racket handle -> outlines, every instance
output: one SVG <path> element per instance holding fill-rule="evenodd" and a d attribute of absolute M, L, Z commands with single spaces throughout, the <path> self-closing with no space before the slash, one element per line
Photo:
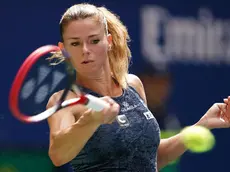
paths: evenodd
<path fill-rule="evenodd" d="M 85 97 L 87 97 L 89 101 L 88 102 L 86 106 L 89 108 L 90 108 L 96 111 L 100 111 L 104 109 L 105 107 L 109 107 L 109 104 L 106 102 L 102 100 L 97 97 L 90 95 L 85 95 Z"/>

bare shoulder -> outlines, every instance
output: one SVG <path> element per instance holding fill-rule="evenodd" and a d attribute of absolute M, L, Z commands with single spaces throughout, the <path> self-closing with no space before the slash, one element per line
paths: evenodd
<path fill-rule="evenodd" d="M 128 74 L 128 76 L 127 81 L 129 85 L 133 87 L 138 91 L 142 89 L 143 85 L 139 77 L 133 74 Z"/>
<path fill-rule="evenodd" d="M 139 77 L 133 74 L 128 74 L 127 80 L 128 84 L 129 85 L 133 87 L 139 94 L 141 97 L 145 102 L 146 104 L 147 102 L 145 92 L 142 82 Z"/>
<path fill-rule="evenodd" d="M 47 108 L 49 108 L 56 104 L 58 100 L 59 100 L 62 95 L 64 91 L 65 90 L 61 90 L 57 92 L 56 92 L 52 95 L 51 96 L 49 99 L 48 103 L 47 104 Z M 69 91 L 66 98 L 67 99 L 75 98 L 77 96 L 71 91 Z"/>

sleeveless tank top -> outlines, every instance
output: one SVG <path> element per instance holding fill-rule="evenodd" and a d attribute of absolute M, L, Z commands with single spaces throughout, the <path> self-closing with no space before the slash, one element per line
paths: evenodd
<path fill-rule="evenodd" d="M 113 98 L 120 106 L 120 111 L 118 117 L 120 120 L 115 121 L 111 124 L 104 124 L 99 127 L 80 152 L 69 164 L 74 172 L 157 172 L 157 151 L 160 141 L 160 131 L 159 126 L 155 118 L 134 88 L 129 86 L 128 88 L 123 90 L 123 94 L 119 97 Z M 89 93 L 100 98 L 102 96 L 86 88 L 82 88 L 85 93 Z M 117 122 L 121 120 L 122 126 Z"/>

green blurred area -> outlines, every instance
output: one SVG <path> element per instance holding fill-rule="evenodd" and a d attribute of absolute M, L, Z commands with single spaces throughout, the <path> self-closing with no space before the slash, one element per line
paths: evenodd
<path fill-rule="evenodd" d="M 53 166 L 48 156 L 47 151 L 38 150 L 40 151 L 23 151 L 25 150 L 18 151 L 13 150 L 15 151 L 4 150 L 6 151 L 1 151 L 0 158 L 0 172 L 52 172 L 53 170 Z"/>
<path fill-rule="evenodd" d="M 3 150 L 5 151 L 1 151 L 0 158 L 0 172 L 50 172 L 54 171 L 54 167 L 50 159 L 49 159 L 47 150 L 30 150 L 32 151 L 24 150 Z M 179 172 L 177 167 L 179 162 L 179 159 L 176 160 L 172 162 L 164 168 L 159 171 L 161 172 Z M 177 134 L 179 132 L 177 131 L 161 131 L 161 138 L 167 138 Z"/>

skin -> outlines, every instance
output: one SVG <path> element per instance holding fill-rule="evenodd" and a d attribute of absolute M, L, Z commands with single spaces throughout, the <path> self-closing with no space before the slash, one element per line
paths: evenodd
<path fill-rule="evenodd" d="M 112 46 L 112 36 L 105 34 L 103 25 L 89 18 L 82 20 L 72 21 L 65 27 L 63 37 L 64 43 L 59 43 L 59 47 L 65 48 L 71 57 L 70 60 L 72 64 L 76 69 L 78 74 L 77 82 L 81 85 L 90 89 L 104 96 L 102 99 L 110 105 L 100 112 L 95 112 L 80 105 L 69 107 L 62 109 L 53 115 L 47 120 L 50 128 L 50 138 L 49 155 L 54 165 L 60 166 L 72 160 L 81 150 L 96 130 L 101 124 L 113 122 L 119 111 L 120 106 L 109 97 L 116 97 L 122 95 L 122 88 L 116 85 L 111 77 L 111 70 L 109 64 L 107 52 L 109 51 L 109 47 Z M 195 125 L 199 125 L 204 126 L 210 129 L 217 128 L 225 128 L 230 127 L 230 107 L 229 109 L 230 96 L 221 103 L 215 103 Z M 184 153 L 186 149 L 180 139 L 180 133 L 170 138 L 161 140 L 158 150 L 158 156 L 157 161 L 158 165 L 158 169 L 166 165 L 171 161 L 177 158 Z M 127 80 L 129 85 L 133 86 L 144 100 L 147 105 L 147 102 L 145 92 L 141 81 L 136 75 L 129 74 Z M 61 91 L 54 94 L 50 99 L 47 105 L 47 109 L 56 103 L 62 92 Z M 70 92 L 67 98 L 68 99 L 76 97 L 74 93 Z M 89 61 L 92 63 L 82 63 L 85 61 Z"/>
<path fill-rule="evenodd" d="M 111 45 L 112 41 L 112 35 L 105 35 L 104 29 L 103 25 L 91 19 L 86 19 L 84 20 L 80 20 L 71 22 L 67 26 L 63 35 L 64 43 L 62 46 L 64 47 L 72 58 L 70 59 L 72 64 L 76 69 L 78 74 L 78 83 L 91 89 L 96 92 L 100 93 L 103 95 L 114 96 L 118 96 L 122 94 L 122 89 L 117 87 L 113 81 L 111 77 L 111 70 L 109 64 L 109 60 L 107 54 Z M 89 60 L 93 62 L 86 64 L 81 63 Z"/>

